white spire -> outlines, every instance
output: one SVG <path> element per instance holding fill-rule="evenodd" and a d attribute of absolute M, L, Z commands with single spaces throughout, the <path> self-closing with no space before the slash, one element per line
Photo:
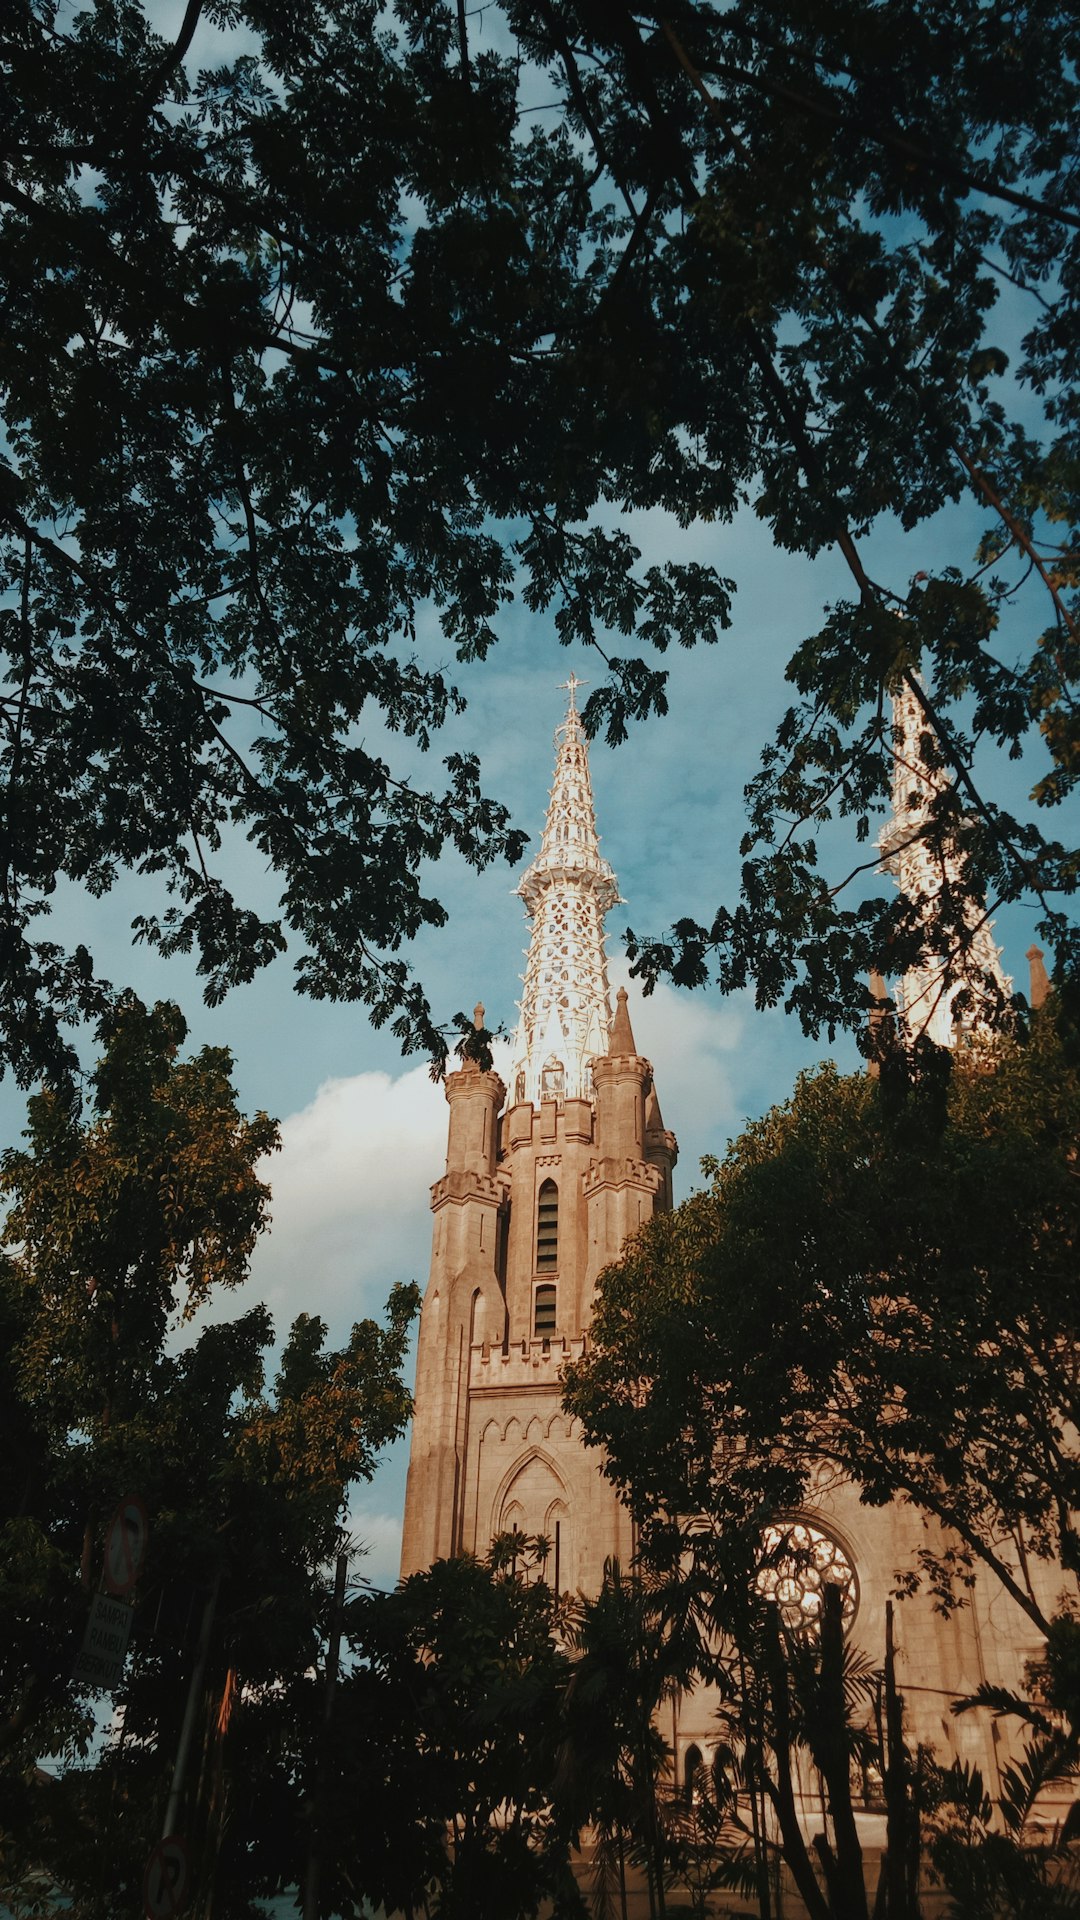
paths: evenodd
<path fill-rule="evenodd" d="M 950 785 L 945 771 L 925 765 L 921 740 L 934 732 L 913 689 L 905 685 L 893 697 L 892 819 L 880 838 L 884 869 L 894 877 L 902 895 L 926 903 L 925 913 L 945 885 L 958 888 L 963 880 L 961 856 L 936 852 L 921 832 L 929 817 L 932 798 Z M 941 1046 L 955 1046 L 959 1034 L 986 1030 L 988 1023 L 980 1009 L 991 999 L 985 982 L 990 979 L 1002 995 L 1010 995 L 1012 982 L 1004 975 L 988 917 L 979 902 L 969 898 L 963 911 L 971 939 L 958 965 L 953 957 L 954 978 L 948 988 L 943 985 L 944 957 L 928 955 L 923 965 L 908 970 L 899 986 L 898 1001 L 911 1038 L 924 1033 Z M 972 994 L 973 1005 L 961 1015 L 953 1013 L 956 996 L 965 988 Z"/>
<path fill-rule="evenodd" d="M 616 876 L 599 851 L 586 741 L 575 705 L 575 689 L 582 684 L 572 673 L 565 685 L 569 695 L 566 721 L 557 729 L 555 773 L 540 850 L 517 886 L 533 923 L 511 1077 L 511 1100 L 538 1103 L 544 1095 L 570 1098 L 591 1095 L 591 1058 L 606 1051 L 611 1021 L 604 935 L 604 915 L 619 899 Z"/>

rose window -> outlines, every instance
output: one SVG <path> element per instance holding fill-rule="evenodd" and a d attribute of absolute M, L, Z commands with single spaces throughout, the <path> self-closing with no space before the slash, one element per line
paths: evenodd
<path fill-rule="evenodd" d="M 853 1621 L 858 1603 L 858 1586 L 855 1571 L 845 1552 L 833 1538 L 819 1528 L 802 1521 L 781 1526 L 769 1526 L 762 1535 L 763 1561 L 755 1578 L 755 1592 L 777 1605 L 783 1625 L 791 1631 L 815 1630 L 823 1613 L 825 1589 L 830 1586 L 840 1588 L 843 1626 L 846 1632 Z"/>

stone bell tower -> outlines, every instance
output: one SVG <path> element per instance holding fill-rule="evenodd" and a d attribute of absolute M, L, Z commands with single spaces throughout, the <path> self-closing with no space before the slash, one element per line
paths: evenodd
<path fill-rule="evenodd" d="M 671 1203 L 671 1175 L 678 1149 L 661 1118 L 649 1061 L 637 1052 L 624 990 L 612 1015 L 604 939 L 605 914 L 619 898 L 614 872 L 600 854 L 587 753 L 570 677 L 567 718 L 556 734 L 556 767 L 541 847 L 517 887 L 533 924 L 508 1094 L 498 1075 L 468 1063 L 446 1078 L 449 1124 L 446 1172 L 431 1189 L 434 1224 L 431 1274 L 422 1312 L 402 1554 L 402 1577 L 456 1552 L 482 1552 L 501 1533 L 543 1534 L 552 1545 L 547 1575 L 557 1590 L 598 1591 L 605 1557 L 631 1558 L 631 1521 L 561 1404 L 560 1369 L 586 1343 L 596 1279 L 638 1225 Z"/>

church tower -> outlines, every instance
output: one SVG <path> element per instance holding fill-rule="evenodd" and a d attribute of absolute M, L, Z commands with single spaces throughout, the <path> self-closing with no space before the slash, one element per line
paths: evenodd
<path fill-rule="evenodd" d="M 624 990 L 612 1013 L 605 948 L 605 914 L 619 899 L 615 875 L 599 849 L 587 749 L 570 677 L 566 718 L 556 735 L 555 772 L 541 845 L 517 888 L 533 923 L 508 1092 L 498 1075 L 468 1062 L 445 1082 L 449 1119 L 446 1171 L 431 1190 L 434 1221 L 431 1275 L 421 1316 L 413 1428 L 402 1547 L 402 1577 L 456 1552 L 483 1553 L 500 1533 L 542 1534 L 552 1545 L 547 1575 L 557 1590 L 599 1590 L 605 1557 L 629 1563 L 632 1547 L 630 1519 L 561 1405 L 560 1376 L 564 1360 L 584 1350 L 597 1275 L 617 1257 L 628 1234 L 658 1210 L 669 1208 L 677 1142 L 663 1125 L 649 1062 L 636 1049 Z"/>
<path fill-rule="evenodd" d="M 915 691 L 906 684 L 893 696 L 893 765 L 891 785 L 892 815 L 880 839 L 883 869 L 892 876 L 902 897 L 922 904 L 923 918 L 928 918 L 936 899 L 947 892 L 963 898 L 964 948 L 947 963 L 941 955 L 926 955 L 920 965 L 910 968 L 898 984 L 897 1002 L 909 1040 L 925 1035 L 939 1046 L 952 1047 L 965 1037 L 993 1029 L 992 1013 L 1011 997 L 1011 983 L 1004 974 L 984 904 L 967 894 L 960 856 L 938 851 L 927 832 L 935 798 L 948 792 L 952 784 L 944 768 L 933 764 L 934 735 Z M 956 1005 L 963 994 L 963 1013 Z"/>

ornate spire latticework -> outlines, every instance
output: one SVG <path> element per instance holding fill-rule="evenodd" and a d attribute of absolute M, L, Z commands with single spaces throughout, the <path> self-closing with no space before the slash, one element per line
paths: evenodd
<path fill-rule="evenodd" d="M 541 847 L 517 887 L 533 923 L 511 1077 L 511 1101 L 539 1103 L 540 1099 L 591 1096 L 591 1061 L 607 1051 L 611 1022 L 604 929 L 605 914 L 620 898 L 614 872 L 600 853 L 586 742 L 575 703 L 575 690 L 581 683 L 572 674 L 566 684 L 569 696 L 566 720 L 556 733 L 556 765 Z"/>
<path fill-rule="evenodd" d="M 914 691 L 905 684 L 893 699 L 892 819 L 880 837 L 883 864 L 907 899 L 923 902 L 926 916 L 942 889 L 960 890 L 963 879 L 960 856 L 941 853 L 923 831 L 929 821 L 934 796 L 946 790 L 949 783 L 945 770 L 926 765 L 921 742 L 933 730 Z M 962 954 L 947 957 L 951 977 L 946 984 L 946 956 L 928 955 L 922 965 L 909 969 L 899 984 L 897 1000 L 910 1038 L 924 1034 L 941 1046 L 954 1046 L 962 1035 L 989 1029 L 989 1009 L 1012 992 L 983 902 L 969 896 L 963 910 L 968 937 Z M 971 1000 L 961 1014 L 954 1003 L 963 991 Z"/>

